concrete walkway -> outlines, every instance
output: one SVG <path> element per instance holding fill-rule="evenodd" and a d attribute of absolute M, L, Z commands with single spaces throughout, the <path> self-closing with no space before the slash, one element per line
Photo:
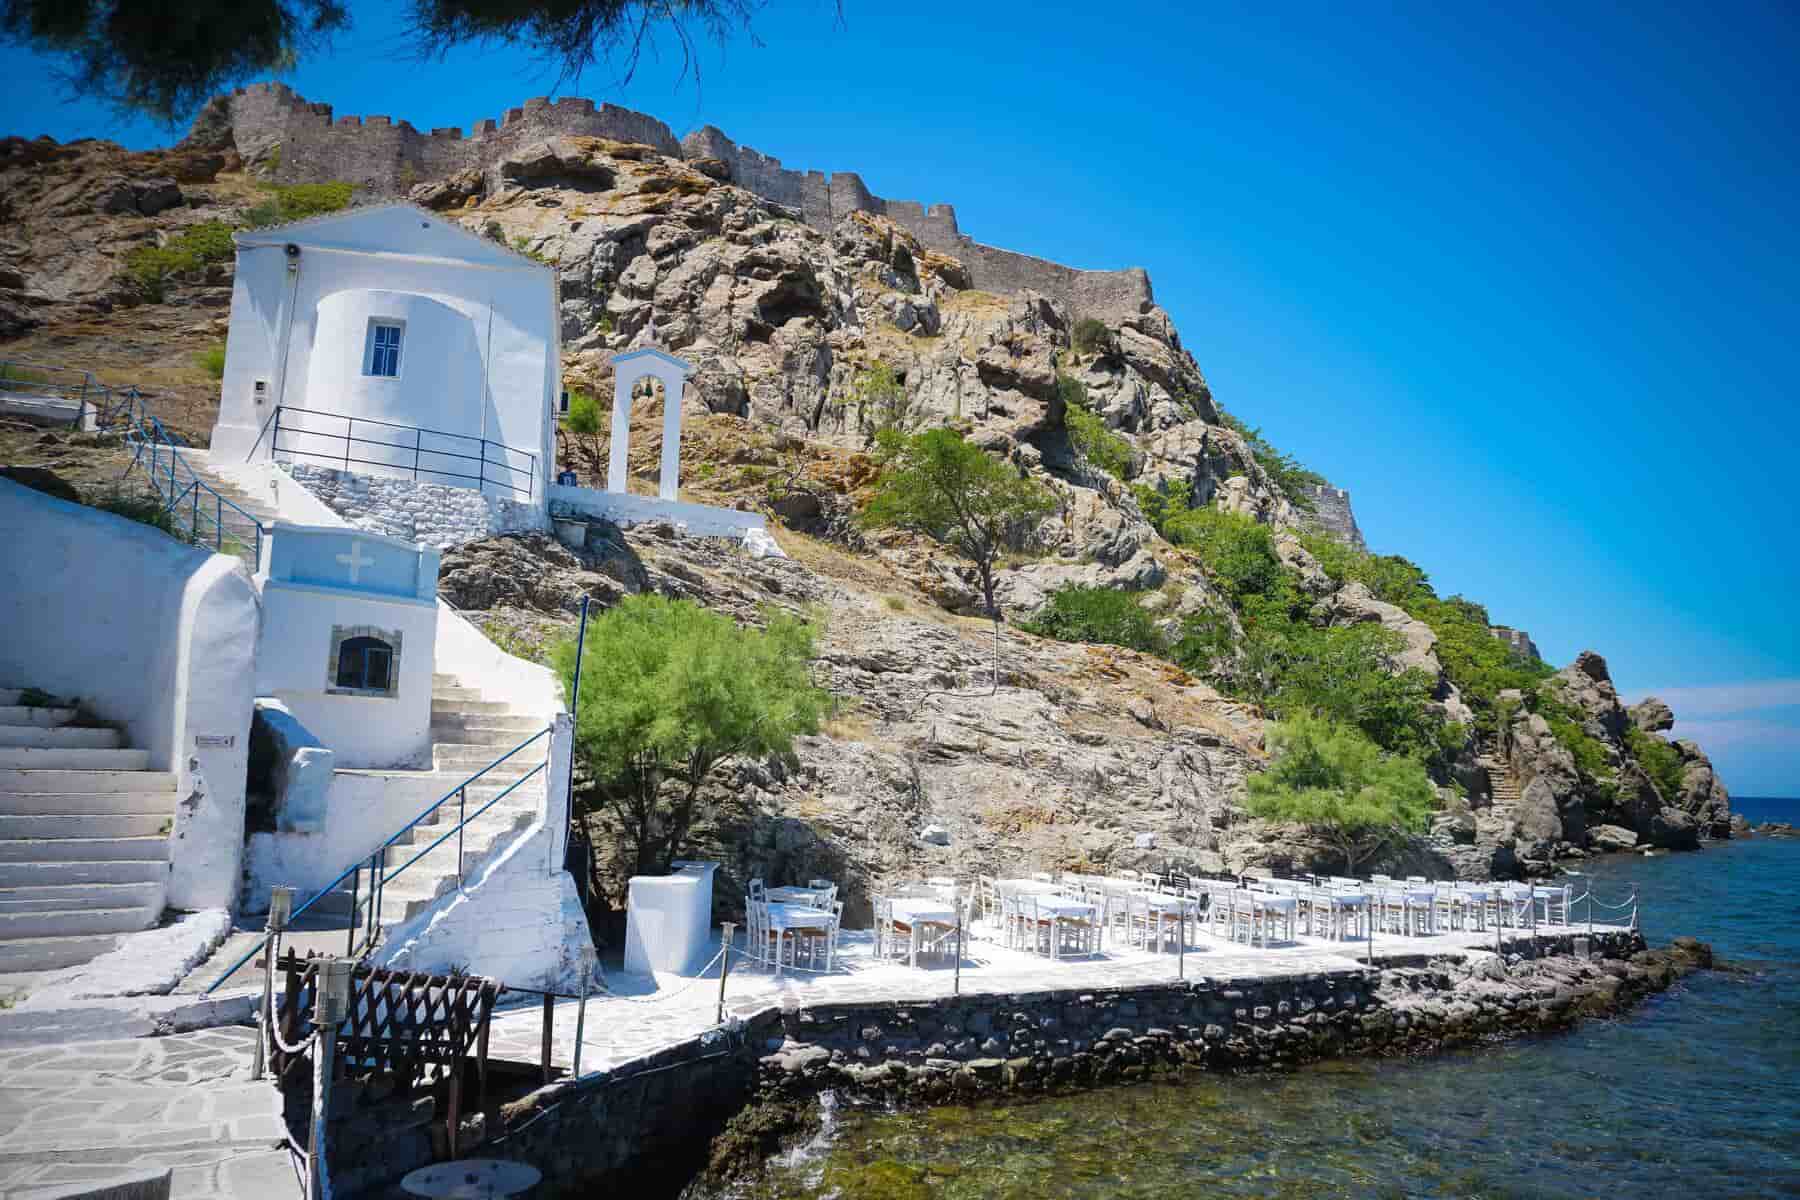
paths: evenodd
<path fill-rule="evenodd" d="M 1174 982 L 1181 972 L 1186 979 L 1267 979 L 1306 973 L 1353 971 L 1366 966 L 1370 946 L 1362 939 L 1340 942 L 1301 936 L 1293 944 L 1265 949 L 1203 935 L 1178 964 L 1176 953 L 1112 947 L 1095 956 L 1053 960 L 970 935 L 960 976 L 960 994 L 1001 994 L 1069 988 L 1103 988 Z M 716 1026 L 720 974 L 716 963 L 702 976 L 607 974 L 607 994 L 589 997 L 583 1027 L 581 1073 L 616 1069 L 693 1038 Z M 937 960 L 917 968 L 875 958 L 871 932 L 847 931 L 840 935 L 840 952 L 830 974 L 786 969 L 780 979 L 768 968 L 742 958 L 741 935 L 726 985 L 726 1015 L 746 1018 L 773 1006 L 924 1001 L 951 996 L 959 983 L 951 963 Z M 1374 950 L 1375 965 L 1438 955 L 1477 956 L 1494 954 L 1494 934 L 1470 931 L 1411 937 L 1377 935 Z M 530 1004 L 495 1013 L 490 1042 L 491 1057 L 530 1064 L 541 1060 L 541 1005 Z M 552 1064 L 569 1070 L 573 1063 L 579 1003 L 569 999 L 555 1004 Z M 1547 926 L 1538 931 L 1544 939 L 1586 931 L 1586 927 Z M 1508 942 L 1525 937 L 1523 931 L 1507 930 Z M 708 957 L 720 950 L 715 938 Z"/>
<path fill-rule="evenodd" d="M 302 1195 L 285 1141 L 280 1094 L 270 1082 L 252 1082 L 248 1073 L 256 1032 L 240 1025 L 165 1037 L 0 1049 L 0 1197 L 25 1196 L 38 1189 L 83 1182 L 96 1182 L 147 1169 L 173 1168 L 172 1197 L 286 1199 Z"/>

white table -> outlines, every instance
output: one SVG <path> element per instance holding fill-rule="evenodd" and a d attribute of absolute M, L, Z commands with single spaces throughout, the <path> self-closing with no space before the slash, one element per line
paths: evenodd
<path fill-rule="evenodd" d="M 932 898 L 896 898 L 889 902 L 892 920 L 909 927 L 909 965 L 916 967 L 921 938 L 921 926 L 928 925 L 955 927 L 956 913 L 954 905 Z"/>
<path fill-rule="evenodd" d="M 807 905 L 775 903 L 767 904 L 769 930 L 775 934 L 776 977 L 781 975 L 780 935 L 785 932 L 821 930 L 825 932 L 827 949 L 826 970 L 831 971 L 834 962 L 835 940 L 830 934 L 836 917 L 832 911 Z"/>
<path fill-rule="evenodd" d="M 766 899 L 771 903 L 810 905 L 817 906 L 822 904 L 830 889 L 793 886 L 767 889 Z"/>
<path fill-rule="evenodd" d="M 627 973 L 646 974 L 661 971 L 683 974 L 692 969 L 710 946 L 713 875 L 719 863 L 677 862 L 675 872 L 666 876 L 637 876 L 629 879 L 624 967 Z"/>

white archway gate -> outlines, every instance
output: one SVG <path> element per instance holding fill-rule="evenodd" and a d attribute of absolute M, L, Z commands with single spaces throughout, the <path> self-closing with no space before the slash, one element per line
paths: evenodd
<path fill-rule="evenodd" d="M 686 361 L 652 348 L 641 348 L 614 355 L 615 385 L 606 490 L 610 493 L 628 493 L 628 446 L 632 392 L 638 380 L 649 377 L 662 382 L 664 397 L 663 434 L 658 492 L 662 501 L 676 501 L 679 483 L 679 459 L 682 399 L 685 380 L 694 368 Z"/>

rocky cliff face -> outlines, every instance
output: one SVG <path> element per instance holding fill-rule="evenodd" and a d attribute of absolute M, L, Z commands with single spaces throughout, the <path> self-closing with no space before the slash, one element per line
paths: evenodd
<path fill-rule="evenodd" d="M 877 206 L 851 206 L 831 221 L 740 184 L 750 163 L 670 145 L 556 130 L 535 138 L 528 123 L 407 188 L 407 198 L 558 267 L 566 383 L 609 397 L 611 353 L 652 344 L 694 361 L 682 458 L 685 490 L 702 502 L 765 508 L 782 526 L 792 560 L 756 563 L 666 530 L 612 532 L 577 554 L 541 537 L 479 541 L 444 558 L 444 592 L 527 653 L 567 626 L 582 594 L 606 603 L 644 589 L 689 597 L 754 622 L 765 605 L 814 607 L 827 618 L 821 677 L 838 699 L 838 717 L 789 764 L 739 762 L 717 790 L 718 815 L 700 835 L 738 873 L 785 877 L 837 872 L 861 886 L 921 873 L 1192 863 L 1205 868 L 1334 867 L 1330 851 L 1304 833 L 1247 820 L 1240 809 L 1244 777 L 1264 763 L 1261 715 L 1163 661 L 1114 647 L 1059 643 L 1003 627 L 996 650 L 970 566 L 911 535 L 861 535 L 850 520 L 876 472 L 864 451 L 879 419 L 954 427 L 1054 490 L 1059 505 L 1001 570 L 999 594 L 1009 620 L 1034 613 L 1058 587 L 1073 583 L 1129 591 L 1167 624 L 1200 610 L 1230 613 L 1206 564 L 1160 537 L 1133 488 L 1171 491 L 1266 524 L 1321 627 L 1378 624 L 1397 636 L 1396 670 L 1421 670 L 1443 715 L 1463 731 L 1433 834 L 1399 850 L 1387 866 L 1484 875 L 1594 843 L 1587 830 L 1615 820 L 1649 842 L 1679 845 L 1728 821 L 1728 802 L 1703 755 L 1686 742 L 1680 795 L 1661 795 L 1628 752 L 1629 717 L 1586 657 L 1562 676 L 1568 700 L 1618 757 L 1604 781 L 1576 762 L 1547 723 L 1522 713 L 1503 731 L 1503 754 L 1523 793 L 1518 804 L 1498 804 L 1468 732 L 1475 716 L 1446 671 L 1432 629 L 1358 582 L 1334 582 L 1300 537 L 1322 528 L 1361 549 L 1347 495 L 1290 495 L 1219 412 L 1201 370 L 1150 293 L 1107 309 L 1097 337 L 1065 288 L 982 288 L 983 271 Z M 306 166 L 278 137 L 240 145 L 230 105 L 210 109 L 180 152 L 150 159 L 103 145 L 14 145 L 4 179 L 31 181 L 4 200 L 29 236 L 3 245 L 19 286 L 0 294 L 72 359 L 112 344 L 86 333 L 79 319 L 138 300 L 115 281 L 125 247 L 154 243 L 201 219 L 232 219 L 260 193 L 243 160 L 293 181 Z M 218 330 L 228 265 L 177 281 L 166 301 L 114 316 L 118 329 L 185 320 L 193 329 Z M 1130 457 L 1122 480 L 1075 451 L 1065 419 L 1070 380 Z M 633 462 L 649 470 L 661 451 L 654 405 L 634 405 Z M 597 484 L 603 447 L 564 436 L 559 463 Z M 83 225 L 130 196 L 99 233 L 54 252 L 55 230 Z M 163 209 L 159 179 L 196 160 L 178 206 Z M 878 367 L 899 383 L 899 401 L 873 401 L 866 382 Z"/>

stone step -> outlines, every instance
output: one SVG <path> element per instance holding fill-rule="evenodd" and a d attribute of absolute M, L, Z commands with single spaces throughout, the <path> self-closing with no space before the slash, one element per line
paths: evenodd
<path fill-rule="evenodd" d="M 441 673 L 433 673 L 433 687 L 462 687 L 459 677 L 453 674 Z"/>
<path fill-rule="evenodd" d="M 20 861 L 0 861 L 0 887 L 21 888 L 99 884 L 151 883 L 161 887 L 169 878 L 169 865 L 165 858 L 92 858 L 88 859 L 31 859 Z M 166 850 L 167 838 L 155 841 Z"/>
<path fill-rule="evenodd" d="M 61 814 L 0 814 L 0 839 L 126 838 L 165 835 L 172 831 L 173 813 L 109 814 Z"/>
<path fill-rule="evenodd" d="M 71 707 L 46 707 L 9 704 L 0 706 L 0 726 L 38 727 L 42 728 L 60 726 L 75 719 L 78 711 Z M 18 693 L 14 692 L 12 697 L 17 698 Z"/>
<path fill-rule="evenodd" d="M 433 722 L 445 715 L 483 715 L 512 716 L 511 706 L 503 702 L 471 700 L 440 699 L 434 696 L 431 707 Z"/>
<path fill-rule="evenodd" d="M 536 814 L 533 808 L 513 808 L 502 804 L 488 810 L 464 827 L 465 848 L 478 845 L 484 846 L 496 836 L 531 823 Z M 456 829 L 457 819 L 455 813 L 451 812 L 441 821 L 414 825 L 404 832 L 396 844 L 409 844 L 414 852 Z"/>
<path fill-rule="evenodd" d="M 64 725 L 46 727 L 33 725 L 6 726 L 0 724 L 0 747 L 74 748 L 117 749 L 121 744 L 121 737 L 117 729 L 77 727 Z"/>
<path fill-rule="evenodd" d="M 53 911 L 87 908 L 111 909 L 150 906 L 161 907 L 165 888 L 161 880 L 152 881 L 109 883 L 70 883 L 0 888 L 0 911 Z"/>
<path fill-rule="evenodd" d="M 491 722 L 506 720 L 509 724 L 467 724 L 445 721 L 434 721 L 430 727 L 430 735 L 434 744 L 454 744 L 477 745 L 507 749 L 519 744 L 544 727 L 531 719 L 486 718 Z"/>
<path fill-rule="evenodd" d="M 0 794 L 49 793 L 65 795 L 98 795 L 102 794 L 166 792 L 173 798 L 177 781 L 175 773 L 139 770 L 45 769 L 36 768 L 18 769 L 0 767 Z"/>
<path fill-rule="evenodd" d="M 436 702 L 441 701 L 449 702 L 458 701 L 466 702 L 482 700 L 482 692 L 477 688 L 461 686 L 439 686 L 434 683 L 433 692 L 434 708 Z"/>
<path fill-rule="evenodd" d="M 135 814 L 157 814 L 165 817 L 173 813 L 176 797 L 173 791 L 146 791 L 142 792 L 72 793 L 0 792 L 0 816 L 22 816 L 60 814 L 84 816 Z"/>
<path fill-rule="evenodd" d="M 119 942 L 120 934 L 108 933 L 58 937 L 26 938 L 0 942 L 0 973 L 47 971 L 86 963 L 114 948 Z"/>
<path fill-rule="evenodd" d="M 149 751 L 140 749 L 115 749 L 0 747 L 0 769 L 27 770 L 62 769 L 100 771 L 146 771 L 149 766 Z"/>
<path fill-rule="evenodd" d="M 472 869 L 490 846 L 493 839 L 517 828 L 522 828 L 530 823 L 529 814 L 519 814 L 518 819 L 512 824 L 477 831 L 480 825 L 472 825 L 465 833 L 462 859 L 464 870 Z M 437 848 L 427 851 L 407 872 L 407 877 L 421 872 L 421 877 L 454 875 L 456 871 L 456 842 L 453 837 Z M 421 845 L 397 842 L 385 852 L 388 867 L 400 867 L 420 854 Z M 424 846 L 444 831 L 440 831 L 423 840 Z"/>
<path fill-rule="evenodd" d="M 36 839 L 0 839 L 0 863 L 115 860 L 168 860 L 168 838 L 164 836 L 155 836 Z"/>
<path fill-rule="evenodd" d="M 546 761 L 546 748 L 542 741 L 519 750 L 517 742 L 510 745 L 473 745 L 461 743 L 439 743 L 434 746 L 433 755 L 437 771 L 455 773 L 465 778 L 489 766 L 498 771 L 524 771 Z"/>
<path fill-rule="evenodd" d="M 22 938 L 65 937 L 92 934 L 136 932 L 153 926 L 161 915 L 161 905 L 123 908 L 68 908 L 60 910 L 9 912 L 0 907 L 0 942 Z"/>

